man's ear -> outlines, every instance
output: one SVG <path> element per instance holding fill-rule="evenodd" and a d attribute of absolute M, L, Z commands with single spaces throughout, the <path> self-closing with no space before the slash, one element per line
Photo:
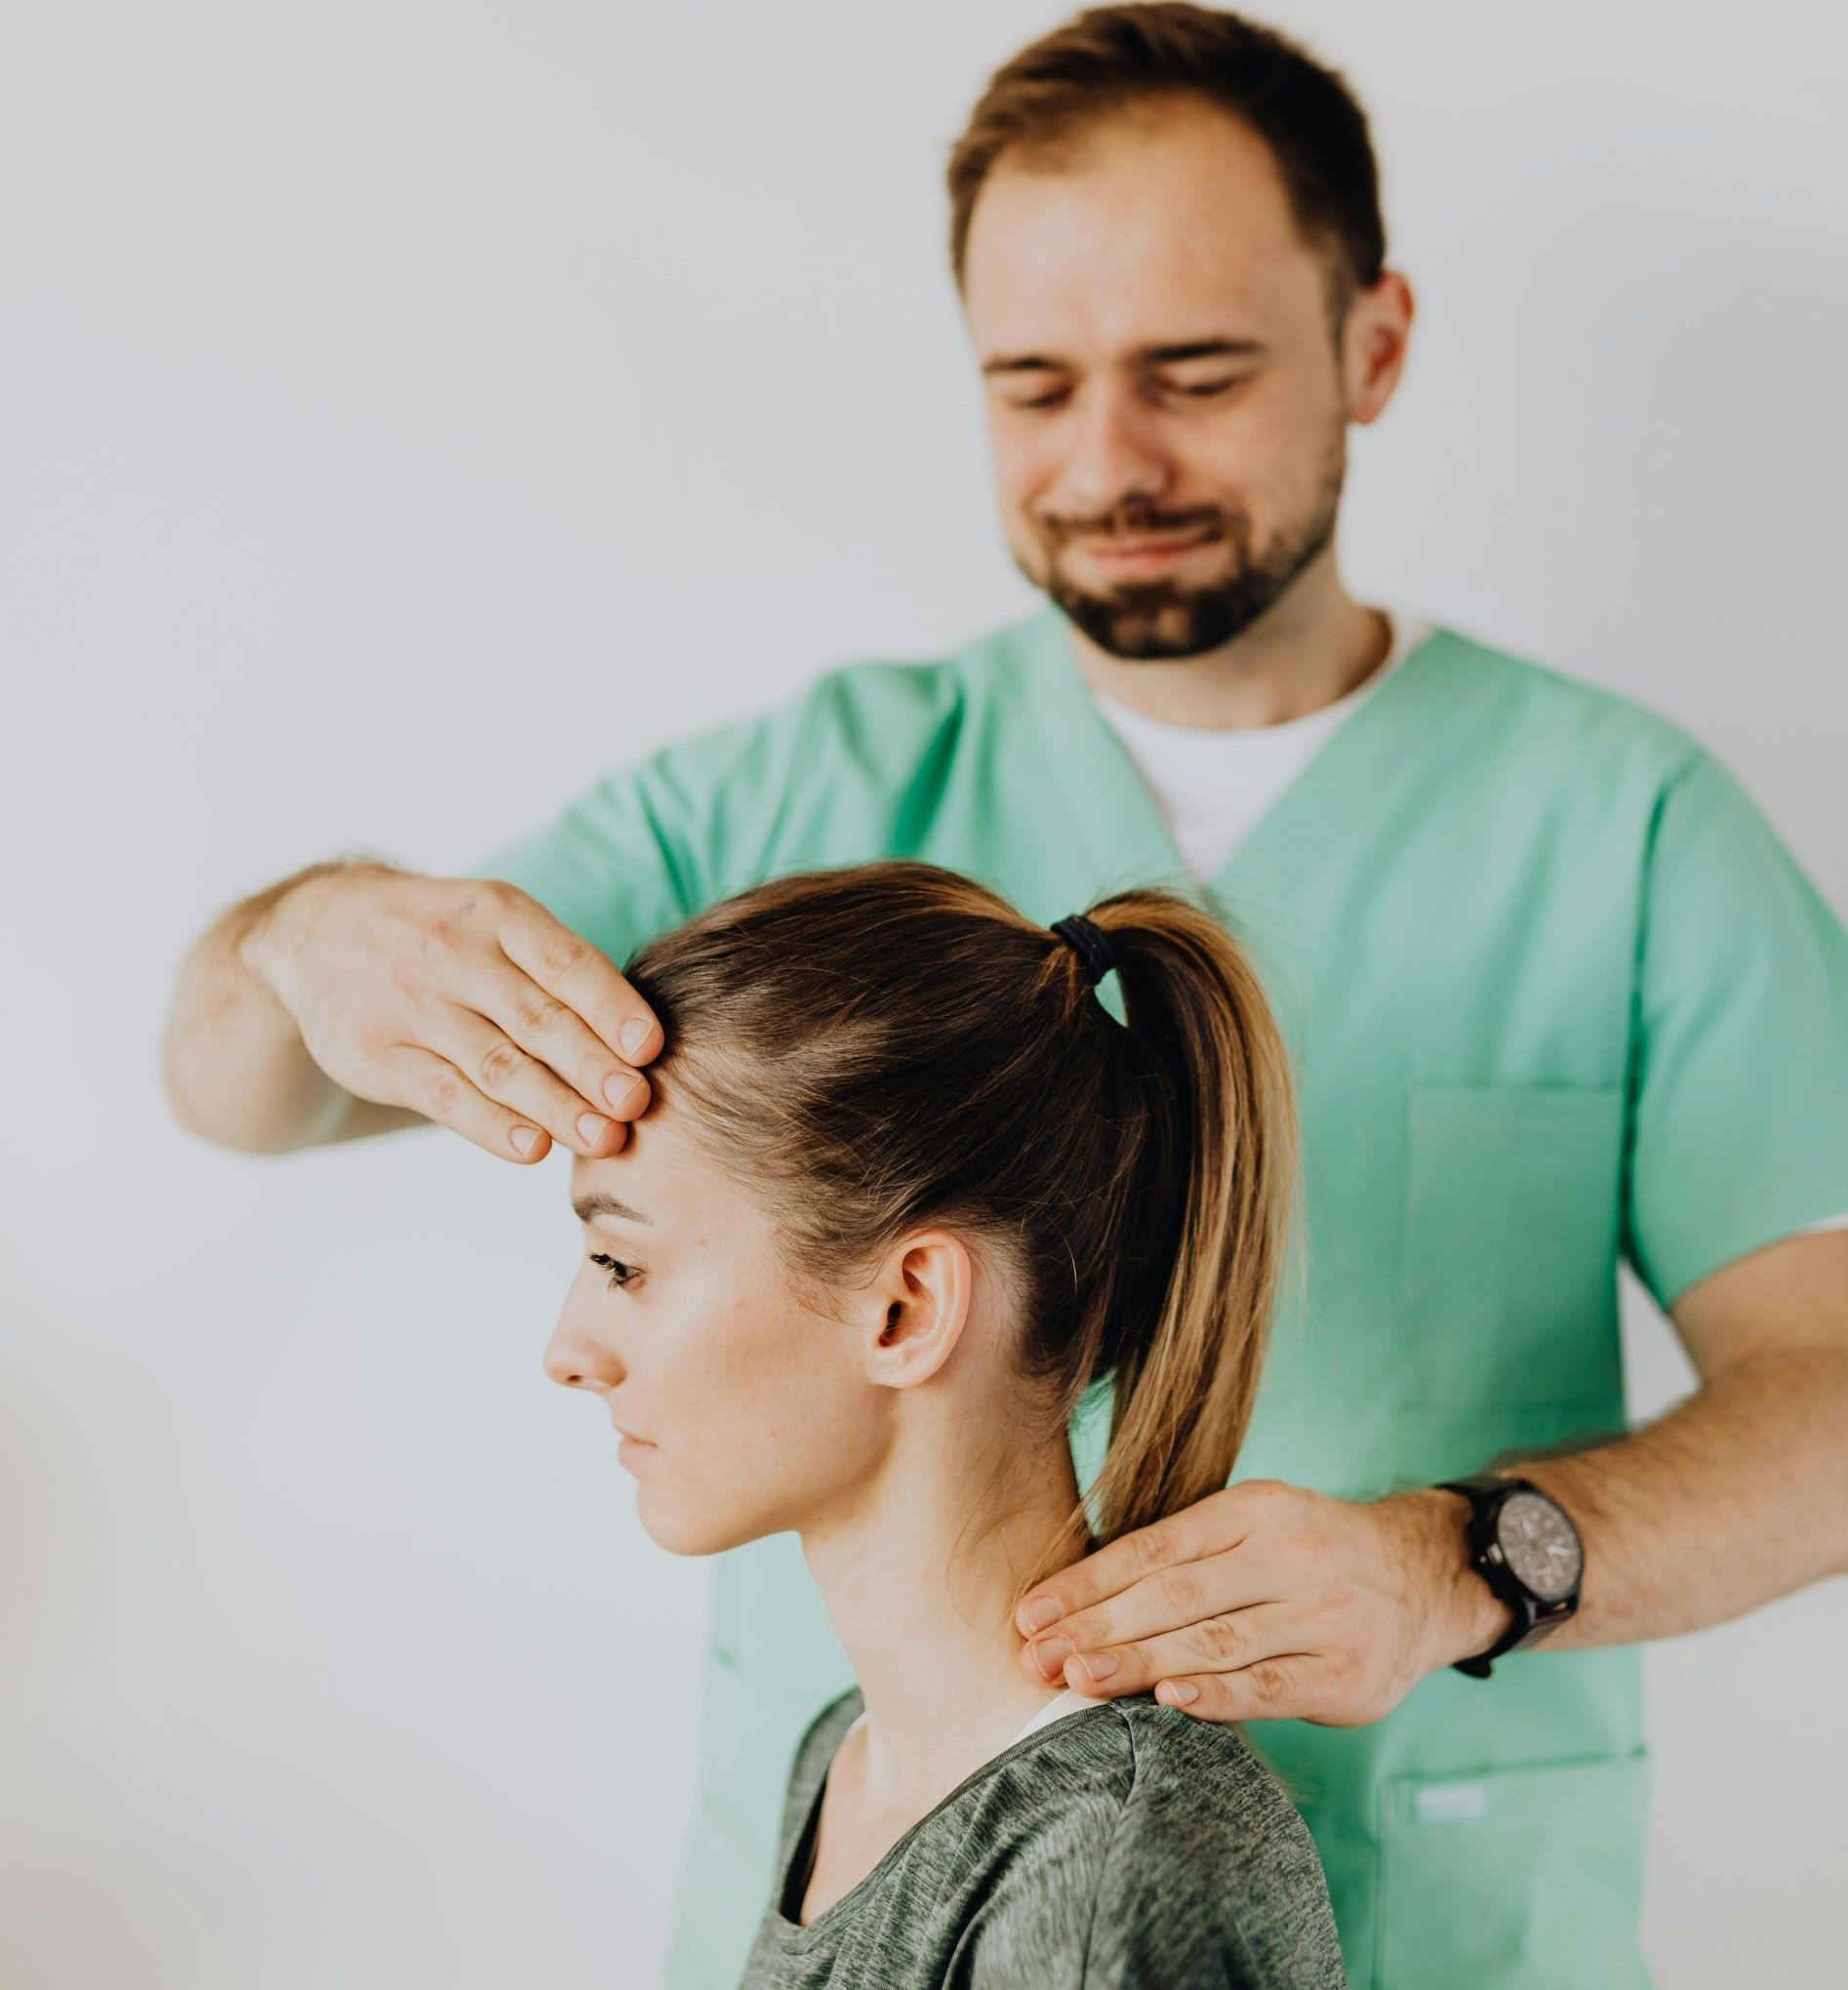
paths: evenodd
<path fill-rule="evenodd" d="M 961 1336 L 973 1301 L 975 1270 L 969 1251 L 960 1239 L 945 1230 L 933 1228 L 906 1236 L 887 1254 L 871 1283 L 856 1296 L 856 1317 L 865 1335 L 864 1353 L 868 1379 L 892 1388 L 913 1388 L 940 1372 Z"/>

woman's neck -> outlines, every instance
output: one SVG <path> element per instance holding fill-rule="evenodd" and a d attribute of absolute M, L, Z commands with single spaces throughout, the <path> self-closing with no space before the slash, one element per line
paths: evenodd
<path fill-rule="evenodd" d="M 1042 1451 L 1011 1459 L 998 1485 L 981 1496 L 976 1474 L 952 1444 L 896 1452 L 851 1513 L 802 1530 L 803 1551 L 863 1693 L 866 1717 L 855 1777 L 865 1807 L 876 1812 L 929 1808 L 979 1766 L 1009 1745 L 1029 1718 L 1065 1688 L 1036 1684 L 1023 1671 L 1012 1607 L 1021 1585 L 1059 1537 L 1079 1497 L 1064 1430 Z"/>

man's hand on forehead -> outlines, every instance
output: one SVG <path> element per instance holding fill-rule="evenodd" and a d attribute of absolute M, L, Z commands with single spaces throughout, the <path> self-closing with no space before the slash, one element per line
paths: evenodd
<path fill-rule="evenodd" d="M 614 1156 L 653 1094 L 638 1069 L 663 1046 L 660 1023 L 617 967 L 520 888 L 493 878 L 431 878 L 368 865 L 315 867 L 261 910 L 240 943 L 244 958 L 294 1017 L 309 1054 L 327 1075 L 360 1099 L 413 1109 L 503 1159 L 542 1159 L 554 1140 L 586 1158 Z"/>

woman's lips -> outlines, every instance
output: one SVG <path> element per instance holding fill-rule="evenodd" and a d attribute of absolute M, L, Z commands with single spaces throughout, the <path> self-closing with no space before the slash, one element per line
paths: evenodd
<path fill-rule="evenodd" d="M 619 1461 L 625 1466 L 630 1466 L 653 1452 L 659 1447 L 652 1442 L 623 1434 L 619 1449 Z"/>

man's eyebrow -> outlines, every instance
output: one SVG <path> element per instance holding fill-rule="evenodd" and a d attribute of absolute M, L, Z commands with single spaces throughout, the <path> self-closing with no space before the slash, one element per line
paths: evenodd
<path fill-rule="evenodd" d="M 596 1217 L 606 1215 L 637 1224 L 652 1226 L 652 1219 L 615 1197 L 603 1192 L 592 1192 L 576 1198 L 572 1206 L 579 1220 L 587 1224 Z"/>
<path fill-rule="evenodd" d="M 1144 365 L 1173 364 L 1203 357 L 1257 357 L 1268 350 L 1264 342 L 1250 339 L 1216 338 L 1139 347 L 1130 356 L 1133 362 Z M 1050 370 L 1069 370 L 1069 363 L 1053 355 L 1026 353 L 996 356 L 983 363 L 982 372 L 986 377 L 1029 371 Z"/>

